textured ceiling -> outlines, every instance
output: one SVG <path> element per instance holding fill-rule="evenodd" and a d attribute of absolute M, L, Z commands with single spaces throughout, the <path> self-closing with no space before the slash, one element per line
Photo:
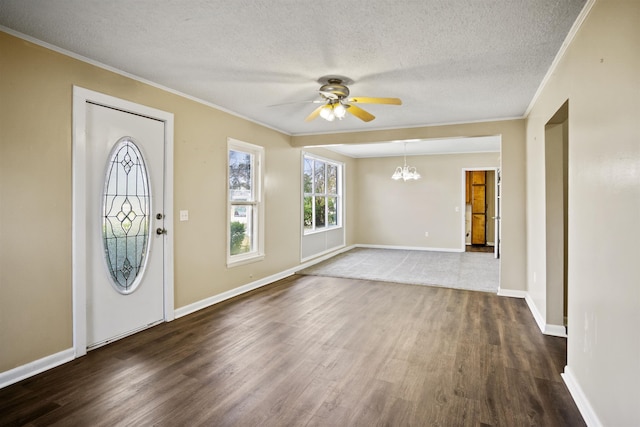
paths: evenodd
<path fill-rule="evenodd" d="M 419 126 L 522 117 L 586 0 L 352 0 L 348 1 L 300 0 L 1 0 L 0 5 L 0 24 L 7 28 L 204 101 L 289 134 L 307 134 Z M 303 121 L 316 105 L 302 102 L 318 99 L 319 78 L 326 75 L 349 76 L 352 96 L 401 97 L 403 106 L 361 105 L 377 117 L 367 124 L 352 116 L 331 123 L 319 118 L 311 122 Z"/>

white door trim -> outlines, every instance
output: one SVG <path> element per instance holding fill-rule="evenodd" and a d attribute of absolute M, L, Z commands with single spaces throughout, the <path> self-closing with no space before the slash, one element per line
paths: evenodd
<path fill-rule="evenodd" d="M 164 223 L 169 233 L 165 234 L 164 259 L 164 321 L 171 321 L 175 318 L 174 303 L 173 226 L 173 146 L 174 118 L 173 114 L 79 87 L 73 86 L 72 138 L 72 286 L 73 308 L 73 345 L 76 358 L 86 354 L 87 341 L 86 288 L 88 279 L 86 219 L 87 205 L 87 175 L 86 160 L 87 152 L 86 129 L 86 103 L 89 102 L 162 121 L 165 125 L 165 145 L 164 209 L 165 219 Z"/>
<path fill-rule="evenodd" d="M 466 171 L 494 171 L 496 174 L 496 181 L 495 185 L 497 188 L 497 175 L 500 170 L 500 167 L 466 167 L 462 169 L 462 190 L 461 195 L 462 217 L 461 215 L 462 230 L 461 251 L 465 253 L 466 247 L 466 241 L 465 237 L 466 225 L 465 221 L 466 219 L 464 206 L 466 205 Z M 495 242 L 494 255 L 497 249 L 498 241 Z M 495 198 L 497 199 L 499 193 L 495 192 Z M 499 215 L 497 211 L 495 215 Z"/>

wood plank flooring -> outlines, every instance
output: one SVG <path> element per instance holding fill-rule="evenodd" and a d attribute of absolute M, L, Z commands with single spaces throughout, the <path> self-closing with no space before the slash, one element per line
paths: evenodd
<path fill-rule="evenodd" d="M 502 298 L 489 293 L 314 276 L 293 276 L 262 289 L 153 328 L 91 352 L 87 356 L 0 390 L 0 425 L 141 426 L 577 426 L 585 425 L 560 376 L 565 364 L 565 339 L 541 335 L 523 299 Z"/>

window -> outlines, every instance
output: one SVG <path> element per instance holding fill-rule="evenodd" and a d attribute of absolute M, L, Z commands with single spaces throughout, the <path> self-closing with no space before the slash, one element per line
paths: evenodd
<path fill-rule="evenodd" d="M 303 221 L 305 234 L 340 227 L 342 223 L 342 174 L 343 164 L 308 154 L 303 154 Z"/>
<path fill-rule="evenodd" d="M 142 154 L 132 138 L 124 136 L 115 144 L 108 161 L 102 201 L 102 227 L 104 254 L 113 286 L 119 292 L 123 294 L 132 293 L 140 283 L 141 274 L 145 268 L 148 252 L 150 205 L 149 177 Z"/>
<path fill-rule="evenodd" d="M 263 227 L 262 178 L 262 166 L 264 151 L 262 147 L 228 138 L 228 211 L 229 215 L 228 228 L 227 262 L 228 266 L 264 258 L 263 243 Z"/>

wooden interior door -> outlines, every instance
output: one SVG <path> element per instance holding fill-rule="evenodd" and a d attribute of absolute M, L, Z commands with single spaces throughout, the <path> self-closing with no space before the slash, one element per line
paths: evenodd
<path fill-rule="evenodd" d="M 484 245 L 486 244 L 486 171 L 470 171 L 471 191 L 471 208 L 472 212 L 471 231 L 471 244 Z"/>

